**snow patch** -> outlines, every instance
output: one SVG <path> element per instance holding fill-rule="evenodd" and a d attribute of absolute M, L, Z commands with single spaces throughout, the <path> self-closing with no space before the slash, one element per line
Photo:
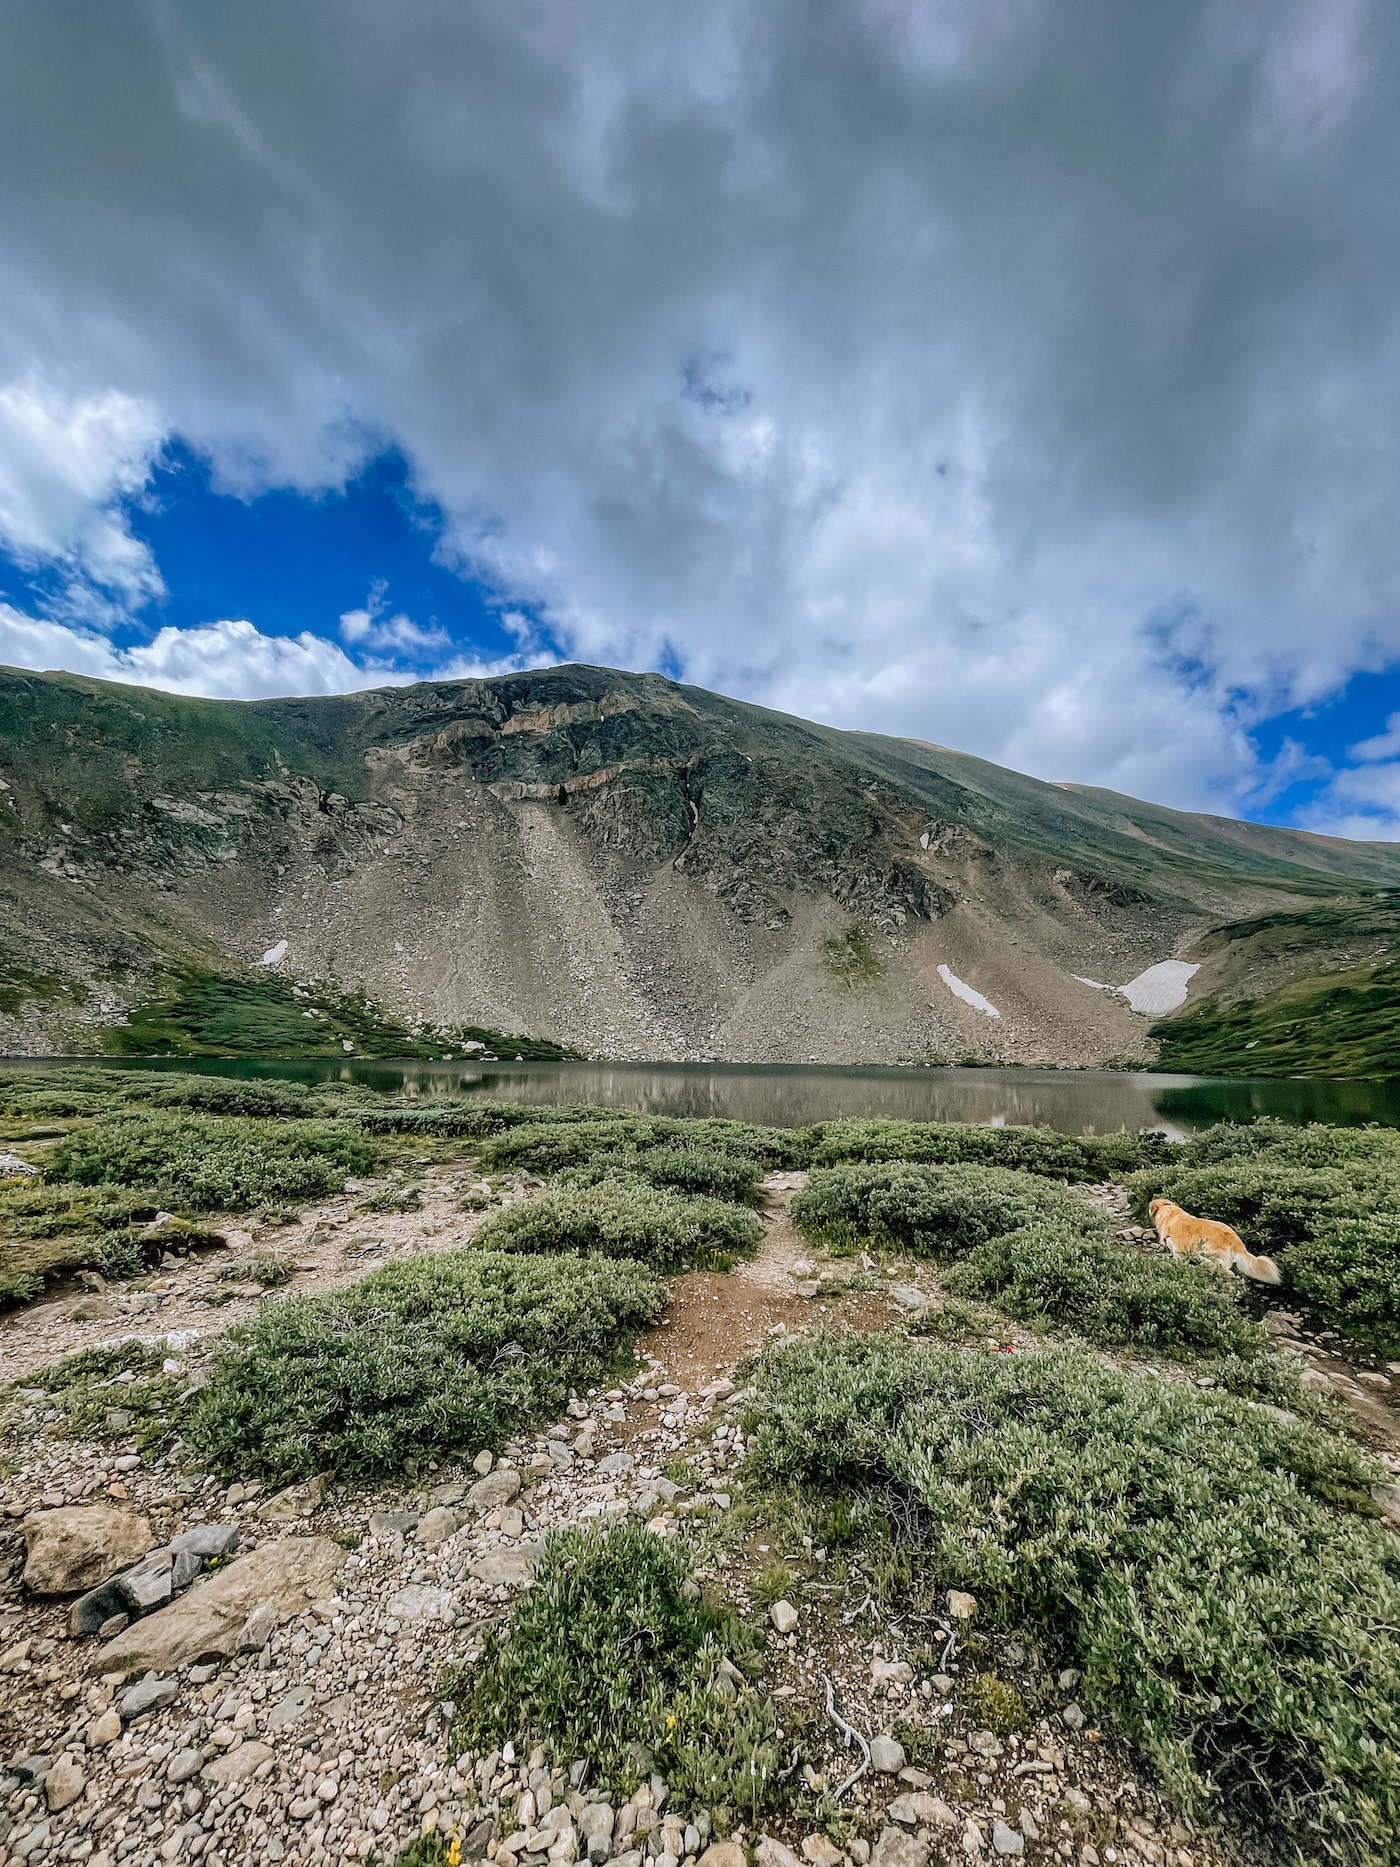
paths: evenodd
<path fill-rule="evenodd" d="M 1076 981 L 1097 990 L 1116 990 L 1116 988 L 1110 987 L 1105 984 L 1082 975 L 1071 975 Z"/>
<path fill-rule="evenodd" d="M 279 963 L 285 956 L 288 950 L 288 941 L 284 938 L 268 949 L 262 955 L 260 963 L 265 966 L 270 966 Z"/>
<path fill-rule="evenodd" d="M 1134 1011 L 1147 1015 L 1159 1016 L 1175 1010 L 1186 1000 L 1189 981 L 1199 969 L 1199 965 L 1177 960 L 1168 960 L 1152 965 L 1120 989 Z"/>
<path fill-rule="evenodd" d="M 957 977 L 946 964 L 940 963 L 936 970 L 954 996 L 992 1018 L 1000 1018 L 1000 1012 L 988 999 Z"/>

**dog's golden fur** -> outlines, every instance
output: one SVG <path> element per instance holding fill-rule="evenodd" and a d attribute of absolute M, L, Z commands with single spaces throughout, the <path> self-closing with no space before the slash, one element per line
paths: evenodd
<path fill-rule="evenodd" d="M 1149 1211 L 1160 1240 L 1174 1256 L 1195 1257 L 1228 1273 L 1234 1269 L 1254 1281 L 1274 1285 L 1281 1283 L 1279 1268 L 1272 1258 L 1251 1253 L 1234 1230 L 1222 1222 L 1195 1217 L 1164 1197 L 1151 1201 Z"/>

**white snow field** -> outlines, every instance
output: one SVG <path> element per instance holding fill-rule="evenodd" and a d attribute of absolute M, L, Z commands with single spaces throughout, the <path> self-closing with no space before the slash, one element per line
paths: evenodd
<path fill-rule="evenodd" d="M 1001 1013 L 988 999 L 957 977 L 946 964 L 939 963 L 937 971 L 953 995 L 992 1018 L 1000 1018 Z"/>

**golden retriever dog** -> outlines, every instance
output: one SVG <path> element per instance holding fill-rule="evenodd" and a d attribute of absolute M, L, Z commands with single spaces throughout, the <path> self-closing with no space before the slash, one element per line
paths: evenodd
<path fill-rule="evenodd" d="M 1149 1212 L 1160 1240 L 1174 1256 L 1191 1257 L 1212 1265 L 1227 1273 L 1234 1270 L 1255 1281 L 1272 1285 L 1281 1284 L 1281 1274 L 1275 1261 L 1266 1256 L 1252 1254 L 1234 1230 L 1224 1223 L 1192 1216 L 1173 1202 L 1159 1196 L 1150 1203 Z"/>

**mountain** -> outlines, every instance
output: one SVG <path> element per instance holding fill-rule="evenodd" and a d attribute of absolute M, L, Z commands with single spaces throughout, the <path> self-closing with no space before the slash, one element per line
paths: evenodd
<path fill-rule="evenodd" d="M 1335 973 L 1354 918 L 1376 952 L 1390 952 L 1389 890 L 1400 890 L 1400 850 L 1168 810 L 1097 789 L 1044 783 L 931 744 L 816 725 L 648 675 L 571 665 L 499 679 L 426 684 L 342 697 L 239 703 L 188 699 L 64 675 L 0 670 L 0 1047 L 11 1053 L 131 1050 L 314 1054 L 434 1054 L 469 1043 L 550 1055 L 552 1046 L 621 1057 L 850 1061 L 951 1059 L 1072 1064 L 1145 1059 L 1206 1038 L 1217 1069 L 1252 1060 L 1249 1007 L 1315 971 Z M 1114 990 L 1161 960 L 1198 963 L 1183 1010 L 1158 1027 Z M 1388 1038 L 1363 1056 L 1367 1073 L 1388 1073 Z M 1278 1067 L 1309 1068 L 1295 1045 Z"/>

